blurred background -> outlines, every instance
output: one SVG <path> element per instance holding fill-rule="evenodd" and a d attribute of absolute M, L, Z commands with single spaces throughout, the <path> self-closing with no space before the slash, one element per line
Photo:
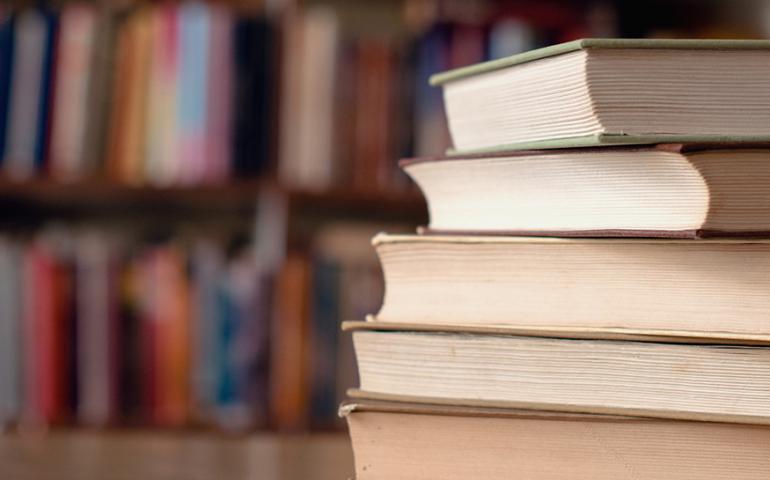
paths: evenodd
<path fill-rule="evenodd" d="M 457 0 L 255 0 L 158 2 L 126 0 L 0 3 L 0 427 L 10 432 L 44 432 L 50 429 L 124 429 L 236 432 L 342 432 L 336 411 L 346 389 L 357 384 L 350 337 L 338 331 L 341 319 L 360 320 L 379 309 L 383 281 L 368 239 L 379 230 L 410 231 L 428 219 L 424 202 L 397 165 L 398 158 L 442 153 L 449 145 L 440 92 L 426 83 L 432 73 L 581 37 L 666 37 L 761 38 L 770 36 L 770 1 Z"/>

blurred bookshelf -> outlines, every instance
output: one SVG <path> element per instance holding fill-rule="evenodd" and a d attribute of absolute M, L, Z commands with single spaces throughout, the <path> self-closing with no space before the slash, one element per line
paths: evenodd
<path fill-rule="evenodd" d="M 381 276 L 368 239 L 379 230 L 410 231 L 427 221 L 426 203 L 397 166 L 397 159 L 441 153 L 450 146 L 439 91 L 426 84 L 431 73 L 580 37 L 765 37 L 770 31 L 770 10 L 760 1 L 444 0 L 352 0 L 164 2 L 122 1 L 13 2 L 0 4 L 0 424 L 23 429 L 48 425 L 71 427 L 213 428 L 229 431 L 305 431 L 338 429 L 336 409 L 346 389 L 356 383 L 350 339 L 339 333 L 339 320 L 361 318 L 378 309 L 382 294 Z"/>

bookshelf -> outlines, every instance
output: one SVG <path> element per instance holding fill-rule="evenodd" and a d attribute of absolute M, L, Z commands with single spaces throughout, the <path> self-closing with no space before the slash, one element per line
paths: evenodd
<path fill-rule="evenodd" d="M 326 365 L 327 373 L 314 371 L 318 358 L 348 347 L 344 337 L 324 336 L 332 345 L 319 345 L 318 332 L 337 328 L 328 318 L 359 318 L 377 308 L 381 295 L 376 262 L 348 246 L 368 248 L 367 233 L 382 229 L 408 231 L 427 221 L 427 207 L 418 192 L 396 168 L 396 158 L 439 153 L 449 145 L 439 92 L 426 86 L 426 77 L 434 71 L 581 36 L 712 35 L 757 36 L 764 27 L 732 14 L 734 2 L 701 2 L 695 10 L 690 2 L 631 2 L 564 0 L 541 2 L 384 0 L 368 2 L 306 0 L 297 2 L 212 2 L 229 21 L 249 20 L 238 27 L 244 42 L 242 65 L 231 65 L 232 92 L 205 91 L 212 98 L 233 98 L 231 132 L 222 133 L 223 126 L 203 124 L 210 116 L 200 115 L 202 87 L 183 82 L 176 93 L 192 101 L 193 113 L 185 111 L 167 125 L 157 120 L 180 106 L 165 105 L 175 86 L 127 87 L 113 78 L 102 79 L 107 108 L 96 113 L 90 128 L 101 141 L 77 155 L 51 155 L 51 151 L 78 152 L 66 143 L 50 143 L 40 158 L 3 158 L 0 164 L 0 244 L 11 242 L 10 254 L 0 247 L 0 260 L 18 261 L 41 237 L 47 259 L 78 243 L 80 229 L 95 230 L 104 245 L 115 229 L 121 247 L 113 254 L 120 275 L 151 271 L 165 269 L 180 278 L 181 289 L 191 296 L 195 268 L 212 267 L 219 277 L 195 279 L 226 291 L 228 310 L 238 310 L 239 293 L 228 290 L 243 269 L 260 278 L 257 298 L 246 300 L 263 329 L 255 338 L 248 365 L 231 366 L 239 379 L 248 371 L 261 391 L 245 400 L 229 392 L 259 413 L 246 429 L 309 430 L 339 427 L 331 407 L 345 385 L 351 385 L 349 351 L 335 356 L 336 365 Z M 215 177 L 156 178 L 158 164 L 172 158 L 170 171 L 179 174 L 190 157 L 200 166 L 214 165 Z M 129 114 L 113 118 L 120 107 L 114 91 L 151 98 L 142 124 Z M 0 424 L 16 421 L 25 401 L 21 392 L 8 396 L 0 377 Z M 150 2 L 119 2 L 114 36 L 133 15 L 152 15 Z M 49 106 L 50 123 L 39 136 L 50 140 L 57 123 L 69 126 L 69 117 L 58 121 L 56 96 Z M 218 423 L 214 414 L 181 421 L 173 415 L 157 425 L 179 427 L 189 423 Z M 267 400 L 275 386 L 295 411 L 281 411 L 282 421 L 272 421 L 279 399 Z M 158 133 L 157 138 L 114 141 L 125 130 Z M 76 283 L 77 260 L 66 251 L 60 265 Z M 63 181 L 56 162 L 84 167 L 71 179 Z M 0 6 L 5 34 L 12 30 L 6 20 L 31 7 L 25 5 L 16 10 Z M 53 377 L 70 390 L 85 389 L 79 376 Z M 203 70 L 194 58 L 186 67 L 195 73 L 221 67 L 213 55 Z M 14 179 L 6 171 L 14 161 L 31 170 Z M 100 415 L 97 424 L 121 424 L 121 414 Z M 68 398 L 64 416 L 71 425 L 77 416 Z M 343 297 L 346 290 L 360 298 L 328 303 L 330 296 Z M 256 250 L 259 262 L 241 261 L 248 250 Z M 180 402 L 194 404 L 199 393 L 186 393 Z M 204 402 L 208 408 L 222 401 L 209 393 Z M 137 69 L 120 70 L 117 57 L 111 68 L 125 76 Z M 302 351 L 276 352 L 276 345 L 287 345 Z M 31 372 L 18 372 L 11 381 L 21 383 Z M 72 2 L 60 2 L 46 14 L 60 11 Z M 178 127 L 196 140 L 185 145 Z M 192 316 L 176 327 L 194 329 Z M 14 326 L 14 335 L 22 335 L 25 319 Z M 285 326 L 294 338 L 278 340 Z M 199 237 L 207 242 L 199 256 L 196 247 Z M 138 21 L 140 45 L 147 26 Z M 146 408 L 158 399 L 134 400 Z M 277 205 L 261 204 L 266 192 Z M 202 346 L 189 344 L 188 359 Z M 96 348 L 88 359 L 108 354 Z M 229 147 L 216 142 L 225 137 L 233 140 Z M 10 116 L 0 94 L 0 111 Z M 26 346 L 10 353 L 20 359 Z M 111 47 L 115 58 L 120 47 L 117 40 Z M 330 249 L 326 237 L 334 238 L 337 246 Z M 335 288 L 322 288 L 330 277 Z M 295 80 L 312 76 L 313 84 Z M 276 362 L 289 365 L 273 371 Z M 96 7 L 110 2 L 85 2 Z M 80 322 L 76 314 L 68 328 Z M 183 6 L 189 1 L 162 5 Z M 179 12 L 164 10 L 171 18 Z M 317 413 L 313 405 L 326 405 Z"/>

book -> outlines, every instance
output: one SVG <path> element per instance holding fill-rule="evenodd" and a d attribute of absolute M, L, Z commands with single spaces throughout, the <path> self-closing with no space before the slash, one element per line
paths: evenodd
<path fill-rule="evenodd" d="M 115 286 L 115 262 L 111 239 L 95 231 L 87 231 L 77 238 L 74 255 L 75 261 L 74 277 L 76 309 L 77 313 L 75 322 L 77 351 L 77 419 L 85 425 L 104 426 L 116 418 L 117 410 L 117 380 L 118 348 L 117 344 L 118 332 L 118 302 Z"/>
<path fill-rule="evenodd" d="M 210 85 L 214 76 L 211 71 L 209 49 L 211 38 L 212 16 L 207 4 L 192 2 L 180 5 L 177 18 L 178 67 L 176 115 L 177 137 L 176 158 L 170 160 L 173 164 L 170 168 L 172 181 L 183 184 L 197 184 L 203 182 L 206 171 L 208 135 L 206 136 Z"/>
<path fill-rule="evenodd" d="M 140 7 L 122 23 L 117 35 L 116 46 L 116 71 L 113 78 L 112 109 L 110 116 L 107 167 L 108 174 L 116 180 L 130 184 L 138 184 L 146 181 L 145 162 L 145 133 L 148 127 L 146 122 L 148 106 L 149 78 L 153 34 L 151 20 L 151 9 L 147 7 Z"/>
<path fill-rule="evenodd" d="M 52 110 L 50 160 L 50 170 L 54 176 L 69 180 L 79 177 L 84 173 L 86 129 L 89 100 L 92 86 L 90 82 L 93 54 L 96 47 L 97 13 L 96 9 L 90 5 L 76 4 L 65 7 L 60 15 L 57 47 L 57 72 L 53 88 L 55 92 Z"/>
<path fill-rule="evenodd" d="M 288 20 L 285 42 L 287 57 L 282 74 L 284 85 L 281 101 L 281 121 L 280 158 L 278 173 L 280 181 L 289 187 L 316 190 L 322 190 L 331 186 L 335 178 L 334 146 L 332 140 L 334 135 L 333 126 L 335 115 L 334 98 L 340 24 L 335 11 L 330 6 L 315 6 Z"/>
<path fill-rule="evenodd" d="M 233 106 L 232 129 L 230 133 L 232 162 L 231 168 L 235 174 L 241 177 L 249 177 L 260 174 L 267 169 L 274 145 L 277 129 L 274 118 L 275 72 L 277 60 L 275 50 L 279 39 L 279 35 L 274 25 L 264 16 L 251 14 L 236 18 L 233 23 L 232 47 L 232 71 L 233 75 L 232 90 Z M 291 64 L 293 60 L 285 62 Z"/>
<path fill-rule="evenodd" d="M 114 83 L 114 76 L 118 67 L 117 62 L 117 54 L 118 28 L 121 17 L 121 10 L 113 5 L 105 4 L 98 9 L 94 34 L 94 45 L 90 61 L 90 69 L 88 82 L 89 92 L 86 109 L 86 116 L 81 165 L 82 175 L 104 174 L 109 136 L 109 120 L 114 101 L 111 88 Z"/>
<path fill-rule="evenodd" d="M 216 75 L 211 75 L 207 87 L 207 115 L 205 133 L 207 137 L 203 178 L 207 183 L 225 182 L 231 175 L 233 133 L 234 91 L 234 27 L 235 23 L 232 12 L 220 5 L 209 5 L 210 21 L 209 29 L 208 66 L 211 72 L 216 72 Z"/>
<path fill-rule="evenodd" d="M 451 26 L 438 22 L 416 40 L 415 53 L 415 65 L 414 86 L 415 96 L 413 117 L 414 127 L 414 152 L 420 156 L 431 155 L 446 149 L 451 143 L 445 119 L 445 111 L 440 90 L 430 86 L 428 80 L 432 75 L 447 68 L 449 64 L 449 43 L 451 36 Z"/>
<path fill-rule="evenodd" d="M 567 477 L 577 480 L 663 478 L 673 480 L 693 479 L 718 480 L 725 478 L 748 480 L 764 479 L 770 466 L 767 452 L 770 430 L 767 426 L 631 418 L 622 416 L 577 415 L 572 414 L 375 402 L 361 400 L 344 405 L 341 410 L 349 425 L 355 462 L 356 478 L 362 480 L 402 478 L 419 479 L 508 479 L 513 476 L 535 480 L 550 480 Z"/>
<path fill-rule="evenodd" d="M 5 149 L 7 138 L 9 106 L 10 102 L 10 88 L 11 84 L 14 46 L 14 17 L 10 10 L 5 7 L 0 7 L 0 163 L 5 157 Z"/>
<path fill-rule="evenodd" d="M 183 425 L 187 418 L 189 403 L 189 374 L 190 300 L 188 281 L 185 275 L 182 253 L 172 245 L 156 247 L 149 251 L 145 258 L 142 303 L 142 315 L 143 327 L 146 333 L 145 340 L 151 362 L 146 375 L 148 398 L 153 420 L 159 425 L 176 426 Z"/>
<path fill-rule="evenodd" d="M 180 125 L 179 119 L 180 67 L 180 54 L 179 15 L 183 5 L 163 4 L 150 11 L 150 46 L 146 113 L 144 139 L 144 174 L 150 183 L 158 185 L 172 185 L 176 179 L 179 150 L 178 138 Z"/>
<path fill-rule="evenodd" d="M 71 265 L 67 258 L 67 247 L 58 231 L 53 230 L 44 234 L 25 249 L 21 263 L 21 307 L 22 357 L 23 395 L 24 403 L 21 421 L 30 425 L 42 425 L 64 421 L 70 415 L 75 370 L 74 353 L 76 347 L 71 340 L 74 328 L 72 315 L 74 303 L 73 288 L 70 275 Z"/>
<path fill-rule="evenodd" d="M 383 189 L 392 188 L 394 183 L 391 178 L 394 169 L 392 160 L 394 145 L 391 129 L 396 126 L 392 119 L 394 115 L 395 97 L 393 76 L 394 72 L 395 54 L 393 45 L 383 41 L 361 41 L 355 52 L 355 97 L 352 102 L 355 106 L 353 131 L 352 182 L 355 189 Z"/>
<path fill-rule="evenodd" d="M 419 186 L 427 200 L 430 216 L 427 232 L 478 232 L 515 235 L 687 237 L 759 234 L 770 232 L 770 198 L 764 193 L 770 181 L 770 145 L 757 144 L 752 147 L 679 144 L 637 147 L 593 148 L 525 151 L 451 157 L 431 157 L 402 160 L 401 166 Z"/>
<path fill-rule="evenodd" d="M 46 146 L 46 128 L 48 121 L 50 84 L 52 74 L 53 50 L 56 22 L 53 14 L 43 10 L 25 10 L 14 16 L 13 46 L 7 126 L 3 168 L 8 175 L 14 178 L 29 178 L 41 167 L 44 159 Z"/>
<path fill-rule="evenodd" d="M 221 279 L 224 274 L 225 264 L 223 254 L 214 242 L 208 239 L 198 239 L 195 243 L 191 257 L 191 266 L 192 282 L 195 286 L 193 293 L 193 310 L 191 342 L 191 374 L 194 414 L 205 419 L 213 413 L 217 405 L 217 399 L 219 372 L 224 371 L 225 359 L 221 352 L 222 308 L 224 293 Z"/>
<path fill-rule="evenodd" d="M 769 336 L 765 318 L 770 310 L 770 301 L 764 293 L 770 287 L 767 275 L 770 241 L 762 239 L 712 239 L 695 241 L 670 239 L 560 239 L 531 237 L 382 235 L 375 236 L 373 242 L 382 263 L 386 287 L 382 306 L 374 318 L 378 321 L 420 324 L 481 325 L 517 328 L 571 330 L 592 329 L 643 332 L 650 334 L 712 336 L 744 338 Z"/>
<path fill-rule="evenodd" d="M 597 334 L 593 339 L 548 338 L 458 331 L 448 332 L 438 328 L 432 331 L 380 331 L 375 324 L 367 324 L 352 333 L 360 377 L 360 389 L 351 391 L 350 395 L 388 400 L 487 406 L 570 412 L 631 415 L 648 417 L 770 424 L 770 408 L 766 407 L 770 390 L 770 377 L 764 372 L 770 353 L 766 343 L 754 345 L 716 345 L 607 340 Z"/>
<path fill-rule="evenodd" d="M 440 73 L 431 77 L 431 83 L 443 87 L 446 113 L 454 149 L 461 152 L 531 148 L 549 148 L 591 145 L 740 140 L 766 140 L 770 138 L 770 90 L 764 81 L 769 73 L 770 42 L 761 40 L 582 39 Z"/>
<path fill-rule="evenodd" d="M 11 239 L 3 237 L 0 241 L 0 353 L 1 357 L 0 362 L 0 432 L 8 424 L 19 418 L 22 406 L 21 377 L 21 361 L 22 349 L 20 345 L 22 339 L 21 308 L 22 249 L 19 243 Z"/>
<path fill-rule="evenodd" d="M 308 299 L 311 280 L 310 264 L 304 254 L 289 252 L 276 280 L 275 314 L 270 329 L 270 376 L 269 417 L 275 428 L 282 429 L 299 429 L 308 424 L 309 390 L 308 353 L 310 346 L 308 312 L 310 308 Z"/>

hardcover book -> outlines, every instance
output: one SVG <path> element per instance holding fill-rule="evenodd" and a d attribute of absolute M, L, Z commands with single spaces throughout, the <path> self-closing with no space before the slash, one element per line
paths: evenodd
<path fill-rule="evenodd" d="M 402 167 L 420 187 L 426 199 L 431 222 L 423 232 L 477 232 L 514 235 L 685 237 L 762 234 L 770 231 L 770 144 L 742 146 L 692 144 L 657 145 L 657 146 L 518 151 L 494 154 L 408 159 L 401 162 Z"/>
<path fill-rule="evenodd" d="M 770 139 L 770 87 L 765 80 L 770 74 L 770 41 L 757 40 L 582 39 L 446 72 L 432 76 L 432 83 L 443 87 L 449 127 L 455 149 L 461 152 L 511 149 L 708 141 L 754 141 Z"/>
<path fill-rule="evenodd" d="M 740 338 L 769 335 L 767 317 L 770 312 L 770 274 L 770 241 L 745 239 L 674 240 L 648 239 L 561 239 L 533 237 L 381 235 L 372 240 L 382 263 L 386 286 L 383 305 L 374 318 L 379 321 L 438 325 L 487 326 L 543 328 L 640 330 L 674 335 L 715 334 Z"/>
<path fill-rule="evenodd" d="M 440 328 L 429 331 L 380 331 L 375 324 L 370 323 L 352 332 L 360 378 L 360 390 L 351 390 L 349 395 L 388 400 L 569 412 L 632 415 L 645 417 L 770 424 L 770 379 L 766 367 L 770 354 L 767 343 L 750 346 L 665 343 L 595 339 L 544 338 L 499 334 L 446 331 Z"/>
<path fill-rule="evenodd" d="M 534 480 L 553 480 L 567 477 L 576 480 L 633 480 L 642 478 L 676 480 L 720 480 L 727 478 L 738 480 L 764 480 L 770 468 L 770 429 L 766 426 L 631 418 L 623 416 L 605 416 L 440 406 L 426 406 L 404 403 L 385 403 L 362 400 L 342 405 L 341 414 L 347 419 L 352 439 L 357 480 L 406 478 L 418 480 L 483 478 L 488 480 L 519 478 Z"/>

